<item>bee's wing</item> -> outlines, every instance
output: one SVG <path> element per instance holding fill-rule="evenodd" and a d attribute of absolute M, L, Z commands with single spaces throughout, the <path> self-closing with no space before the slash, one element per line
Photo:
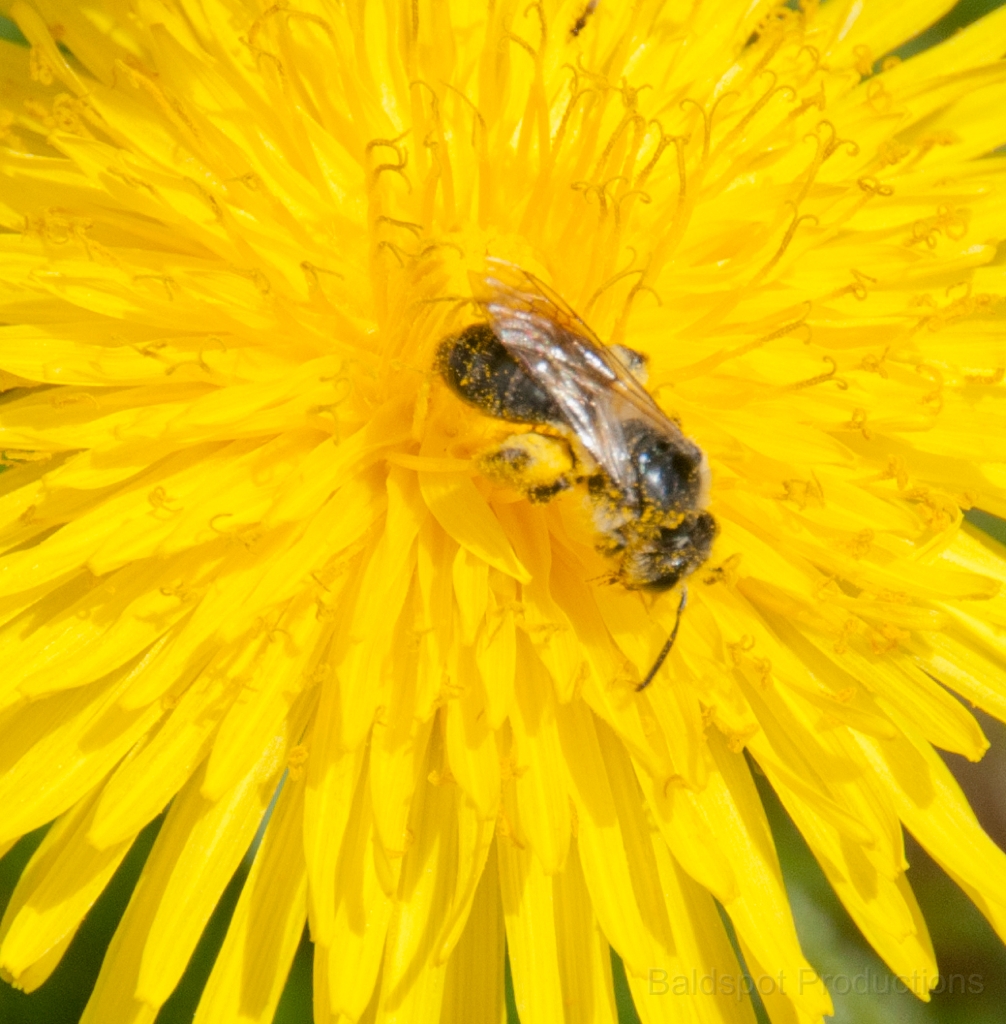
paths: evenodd
<path fill-rule="evenodd" d="M 635 473 L 622 426 L 627 419 L 642 419 L 670 437 L 678 438 L 681 433 L 629 371 L 558 296 L 525 270 L 500 260 L 490 260 L 490 274 L 475 280 L 475 296 L 489 316 L 503 345 L 554 399 L 582 444 L 631 501 L 635 495 Z"/>

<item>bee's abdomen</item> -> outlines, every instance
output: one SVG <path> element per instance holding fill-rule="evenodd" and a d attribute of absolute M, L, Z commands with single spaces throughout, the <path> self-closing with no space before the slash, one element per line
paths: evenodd
<path fill-rule="evenodd" d="M 546 391 L 532 378 L 506 349 L 488 324 L 474 324 L 442 343 L 438 353 L 438 367 L 446 382 L 457 395 L 492 417 L 511 421 L 538 424 L 562 422 L 563 417 L 558 406 Z"/>

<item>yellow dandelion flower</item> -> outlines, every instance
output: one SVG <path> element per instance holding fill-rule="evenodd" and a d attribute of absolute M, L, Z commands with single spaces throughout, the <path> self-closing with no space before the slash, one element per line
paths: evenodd
<path fill-rule="evenodd" d="M 150 1022 L 175 987 L 217 901 L 279 793 L 195 1020 L 270 1022 L 305 921 L 313 938 L 316 1022 L 502 1020 L 506 949 L 522 1024 L 615 1020 L 609 946 L 621 956 L 642 1021 L 752 1022 L 718 900 L 774 1022 L 817 1022 L 832 1004 L 801 952 L 751 765 L 766 774 L 848 911 L 889 967 L 925 999 L 938 967 L 906 874 L 901 828 L 908 828 L 1006 937 L 1006 858 L 985 835 L 934 747 L 979 759 L 987 742 L 956 695 L 1006 720 L 1004 551 L 961 519 L 970 506 L 1006 514 L 1005 158 L 989 154 L 1006 140 L 1005 8 L 904 63 L 884 56 L 950 8 L 949 0 L 682 3 L 268 0 L 4 0 L 30 47 L 1 43 L 0 426 L 3 559 L 0 565 L 0 848 L 52 820 L 0 924 L 0 968 L 25 991 L 42 984 L 141 829 L 171 805 L 82 1017 L 85 1024 Z M 651 687 L 636 691 L 674 624 L 679 597 L 612 586 L 584 484 L 534 503 L 485 458 L 514 427 L 461 402 L 435 369 L 440 342 L 483 318 L 472 292 L 493 257 L 535 275 L 603 338 L 649 357 L 649 393 L 707 453 L 718 538 L 692 585 L 675 647 Z"/>

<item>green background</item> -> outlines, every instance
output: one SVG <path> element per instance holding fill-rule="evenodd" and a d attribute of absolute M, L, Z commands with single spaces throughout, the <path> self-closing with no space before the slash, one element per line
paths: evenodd
<path fill-rule="evenodd" d="M 929 1004 L 895 991 L 889 971 L 866 943 L 830 889 L 819 867 L 765 780 L 756 776 L 774 833 L 801 940 L 808 959 L 823 976 L 863 979 L 855 987 L 867 993 L 845 992 L 843 980 L 831 985 L 836 1012 L 834 1024 L 998 1024 L 1006 1018 L 1006 950 L 979 912 L 909 836 L 906 841 L 910 881 L 929 925 L 942 975 L 969 979 L 965 985 L 933 994 Z M 104 951 L 129 898 L 161 823 L 159 818 L 144 829 L 102 896 L 90 911 L 56 971 L 38 991 L 26 996 L 0 981 L 0 1024 L 76 1024 L 98 974 Z M 946 759 L 971 800 L 982 824 L 999 846 L 1006 849 L 1006 726 L 977 712 L 992 747 L 981 763 L 971 764 L 951 753 Z M 250 863 L 246 860 L 233 878 L 204 933 L 182 982 L 158 1015 L 157 1024 L 189 1024 L 243 884 Z M 304 935 L 273 1024 L 311 1024 L 311 943 Z M 943 20 L 895 52 L 905 57 L 934 43 L 996 7 L 1006 0 L 963 0 Z M 5 907 L 19 875 L 44 834 L 43 828 L 23 838 L 0 862 L 0 912 Z M 621 1024 L 637 1023 L 620 961 L 612 955 Z M 967 518 L 1006 543 L 1006 523 L 978 511 Z M 14 25 L 0 17 L 0 37 L 24 42 Z M 507 1000 L 510 1024 L 518 1023 L 507 969 Z"/>

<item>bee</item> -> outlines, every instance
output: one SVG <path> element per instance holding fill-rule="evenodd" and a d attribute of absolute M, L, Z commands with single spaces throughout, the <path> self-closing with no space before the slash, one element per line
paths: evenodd
<path fill-rule="evenodd" d="M 616 564 L 611 578 L 630 590 L 663 592 L 683 583 L 674 629 L 638 689 L 649 686 L 674 644 L 688 595 L 683 581 L 706 561 L 718 528 L 707 510 L 710 475 L 705 455 L 659 407 L 638 378 L 646 360 L 633 350 L 605 346 L 565 302 L 531 274 L 510 263 L 491 259 L 487 276 L 473 276 L 473 297 L 486 318 L 441 341 L 435 363 L 445 382 L 458 397 L 493 418 L 529 425 L 533 430 L 510 439 L 482 460 L 483 467 L 525 482 L 524 491 L 532 501 L 545 501 L 574 485 L 585 485 L 592 507 L 598 550 Z M 567 443 L 566 460 L 554 456 L 556 436 Z"/>

